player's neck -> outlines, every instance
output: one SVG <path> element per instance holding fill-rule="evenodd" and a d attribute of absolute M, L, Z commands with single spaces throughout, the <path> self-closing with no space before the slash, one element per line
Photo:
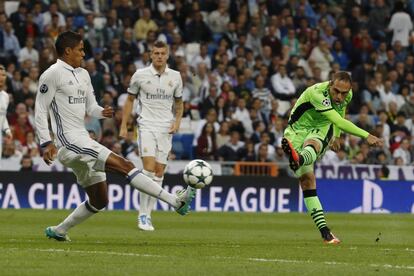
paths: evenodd
<path fill-rule="evenodd" d="M 69 65 L 74 68 L 78 67 L 74 65 L 73 62 L 72 63 L 69 59 L 62 56 L 63 57 L 59 57 L 59 59 Z"/>
<path fill-rule="evenodd" d="M 160 66 L 156 66 L 153 64 L 154 69 L 160 74 L 160 75 L 164 73 L 166 68 L 166 65 Z"/>

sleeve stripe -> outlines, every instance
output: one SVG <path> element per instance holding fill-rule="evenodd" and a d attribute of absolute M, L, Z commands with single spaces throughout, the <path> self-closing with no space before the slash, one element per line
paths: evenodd
<path fill-rule="evenodd" d="M 137 97 L 137 94 L 132 93 L 128 92 L 126 93 L 135 97 Z"/>
<path fill-rule="evenodd" d="M 322 110 L 316 110 L 316 111 L 321 113 L 324 112 L 329 111 L 334 109 L 332 108 L 328 108 L 330 109 Z"/>

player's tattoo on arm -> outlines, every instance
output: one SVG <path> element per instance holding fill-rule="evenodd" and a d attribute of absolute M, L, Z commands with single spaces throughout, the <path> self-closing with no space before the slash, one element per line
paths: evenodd
<path fill-rule="evenodd" d="M 182 98 L 175 98 L 175 113 L 176 121 L 181 121 L 182 115 L 183 115 L 183 111 L 184 107 L 183 106 L 183 102 Z"/>

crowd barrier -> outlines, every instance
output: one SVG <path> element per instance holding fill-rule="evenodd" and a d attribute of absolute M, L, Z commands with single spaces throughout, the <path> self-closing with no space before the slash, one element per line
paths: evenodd
<path fill-rule="evenodd" d="M 242 176 L 238 177 L 228 176 L 216 176 L 210 186 L 198 191 L 192 207 L 196 211 L 209 211 L 226 212 L 230 211 L 243 212 L 301 212 L 306 211 L 303 202 L 302 193 L 299 188 L 296 179 L 286 177 Z M 326 212 L 380 213 L 414 213 L 414 183 L 405 181 L 339 180 L 322 179 L 318 181 L 318 193 Z M 0 172 L 0 208 L 5 209 L 11 208 L 56 209 L 73 209 L 86 198 L 82 188 L 76 184 L 76 179 L 72 173 L 62 172 L 47 173 L 43 172 Z M 125 210 L 139 209 L 139 193 L 126 183 L 126 179 L 120 176 L 108 174 L 108 186 L 109 199 L 108 210 L 120 209 Z M 165 175 L 164 187 L 169 191 L 174 192 L 182 188 L 184 184 L 181 175 Z M 164 202 L 158 202 L 157 209 L 162 210 L 171 210 Z"/>

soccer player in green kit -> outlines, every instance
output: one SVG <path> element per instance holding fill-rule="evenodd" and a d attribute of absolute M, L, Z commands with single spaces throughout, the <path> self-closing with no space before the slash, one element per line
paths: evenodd
<path fill-rule="evenodd" d="M 328 227 L 323 213 L 323 209 L 316 192 L 316 180 L 313 169 L 315 161 L 323 155 L 329 146 L 334 152 L 340 148 L 339 139 L 341 131 L 366 139 L 370 146 L 383 146 L 383 140 L 370 134 L 366 131 L 356 126 L 351 122 L 345 119 L 346 106 L 350 103 L 352 96 L 351 86 L 352 82 L 350 75 L 346 72 L 341 71 L 334 74 L 332 80 L 316 84 L 306 89 L 298 99 L 291 112 L 287 128 L 285 129 L 284 136 L 282 140 L 282 148 L 289 158 L 290 167 L 299 179 L 299 183 L 303 191 L 305 205 L 321 234 L 325 244 L 337 244 L 341 241 L 334 236 Z"/>

